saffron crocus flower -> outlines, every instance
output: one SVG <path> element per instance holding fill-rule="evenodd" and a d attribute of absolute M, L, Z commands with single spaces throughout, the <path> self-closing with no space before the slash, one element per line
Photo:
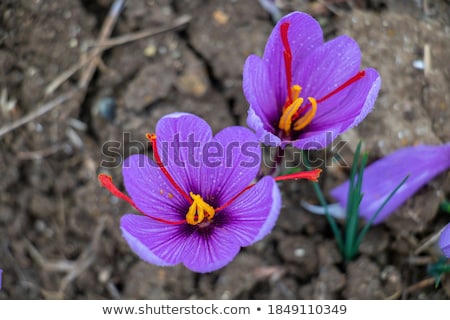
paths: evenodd
<path fill-rule="evenodd" d="M 265 177 L 256 183 L 252 183 L 259 170 L 261 155 L 259 144 L 253 132 L 244 127 L 230 127 L 223 130 L 213 137 L 209 125 L 197 116 L 183 113 L 174 113 L 164 117 L 157 123 L 156 134 L 148 135 L 153 147 L 154 161 L 143 155 L 132 155 L 125 160 L 123 167 L 124 185 L 130 197 L 121 192 L 113 185 L 111 177 L 101 174 L 98 179 L 112 194 L 126 201 L 143 215 L 127 214 L 121 218 L 121 228 L 124 237 L 134 252 L 145 261 L 161 266 L 170 266 L 182 263 L 191 270 L 198 272 L 209 272 L 222 267 L 231 261 L 242 247 L 251 245 L 265 236 L 271 231 L 278 217 L 281 203 L 280 194 L 276 181 L 297 178 L 317 179 L 320 171 L 301 173 L 277 178 Z"/>
<path fill-rule="evenodd" d="M 448 258 L 450 258 L 450 223 L 446 225 L 442 231 L 439 241 L 439 245 L 444 255 Z"/>
<path fill-rule="evenodd" d="M 450 168 L 450 142 L 444 145 L 436 146 L 424 145 L 402 148 L 368 166 L 364 172 L 362 187 L 363 197 L 360 206 L 360 216 L 368 220 L 373 216 L 389 195 L 400 183 L 408 175 L 410 176 L 380 212 L 374 221 L 375 224 L 380 223 L 388 217 L 409 198 L 424 185 L 440 173 Z M 343 207 L 347 206 L 349 182 L 348 181 L 331 190 L 331 194 Z"/>
<path fill-rule="evenodd" d="M 325 147 L 340 134 L 361 122 L 372 109 L 379 91 L 381 80 L 377 71 L 371 68 L 360 71 L 361 54 L 358 44 L 348 36 L 340 36 L 325 43 L 319 23 L 309 15 L 294 11 L 280 20 L 274 28 L 267 42 L 262 59 L 254 54 L 247 58 L 243 72 L 243 90 L 250 105 L 247 121 L 248 126 L 254 130 L 261 141 L 267 145 L 285 147 L 288 143 L 299 149 L 319 149 Z"/>

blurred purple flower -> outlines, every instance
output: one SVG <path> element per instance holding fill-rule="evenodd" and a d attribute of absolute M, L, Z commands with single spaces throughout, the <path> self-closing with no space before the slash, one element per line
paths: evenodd
<path fill-rule="evenodd" d="M 450 258 L 450 223 L 444 227 L 444 228 L 440 236 L 439 245 L 444 255 L 448 258 Z"/>
<path fill-rule="evenodd" d="M 319 149 L 325 147 L 340 134 L 360 123 L 372 109 L 379 91 L 381 80 L 377 71 L 371 68 L 360 71 L 361 54 L 358 44 L 348 36 L 341 36 L 325 43 L 319 23 L 309 15 L 299 12 L 293 12 L 280 20 L 274 28 L 267 42 L 263 57 L 252 55 L 246 59 L 243 74 L 243 90 L 250 105 L 247 121 L 248 126 L 256 131 L 259 140 L 268 145 L 284 147 L 290 143 L 300 149 Z"/>
<path fill-rule="evenodd" d="M 136 254 L 147 262 L 161 266 L 170 266 L 182 263 L 191 270 L 198 272 L 209 272 L 221 268 L 234 258 L 242 247 L 251 245 L 265 236 L 271 231 L 279 215 L 281 203 L 280 192 L 275 181 L 291 178 L 317 179 L 320 170 L 314 173 L 306 172 L 292 176 L 276 178 L 265 177 L 255 184 L 251 184 L 259 170 L 261 157 L 259 144 L 253 132 L 243 127 L 230 127 L 223 130 L 213 137 L 210 126 L 197 116 L 183 113 L 174 113 L 164 117 L 158 122 L 155 135 L 147 135 L 153 146 L 154 161 L 143 155 L 132 155 L 125 160 L 123 167 L 123 175 L 125 187 L 130 196 L 125 195 L 113 185 L 111 177 L 102 174 L 98 176 L 101 184 L 114 195 L 128 202 L 143 215 L 127 214 L 121 218 L 121 227 L 123 236 Z M 206 144 L 228 151 L 225 158 L 214 158 L 218 161 L 223 160 L 228 161 L 219 165 L 215 162 L 207 164 L 204 159 Z M 250 153 L 258 159 L 250 166 L 245 164 Z M 166 161 L 161 160 L 159 150 L 163 150 L 163 155 Z M 246 145 L 245 153 L 239 148 Z"/>
<path fill-rule="evenodd" d="M 409 177 L 392 198 L 385 206 L 374 221 L 375 224 L 382 222 L 409 198 L 424 185 L 440 173 L 450 168 L 450 142 L 444 145 L 434 146 L 424 145 L 402 148 L 368 166 L 364 172 L 362 187 L 363 198 L 360 205 L 360 216 L 367 220 L 373 216 L 388 196 L 400 183 L 408 174 Z M 331 194 L 344 208 L 347 206 L 349 182 L 348 181 L 331 190 Z"/>

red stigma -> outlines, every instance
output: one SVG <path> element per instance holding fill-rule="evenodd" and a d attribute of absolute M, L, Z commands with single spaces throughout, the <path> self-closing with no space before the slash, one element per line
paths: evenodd
<path fill-rule="evenodd" d="M 169 181 L 176 190 L 192 205 L 193 201 L 189 195 L 180 187 L 167 170 L 162 162 L 160 157 L 158 151 L 156 140 L 156 134 L 151 134 L 147 133 L 146 136 L 148 140 L 152 143 L 153 152 L 155 160 L 158 166 Z"/>
<path fill-rule="evenodd" d="M 316 100 L 317 104 L 321 103 L 343 90 L 364 77 L 366 73 L 365 70 L 361 70 L 355 75 L 341 85 L 337 88 L 333 90 L 320 99 Z M 311 103 L 309 103 L 302 107 L 301 107 L 293 117 L 293 122 L 294 122 L 298 119 L 299 119 L 302 113 L 306 108 L 311 106 Z"/>
<path fill-rule="evenodd" d="M 285 68 L 286 77 L 287 93 L 287 100 L 284 107 L 286 107 L 292 104 L 293 100 L 291 96 L 292 78 L 292 54 L 290 46 L 288 39 L 288 30 L 290 25 L 289 21 L 281 24 L 280 29 L 280 33 L 283 46 L 284 50 L 283 53 Z"/>
<path fill-rule="evenodd" d="M 170 221 L 163 219 L 151 216 L 145 213 L 137 207 L 137 206 L 132 199 L 119 190 L 114 184 L 112 180 L 112 177 L 105 174 L 99 174 L 98 179 L 101 185 L 113 194 L 114 196 L 127 202 L 142 214 L 156 221 L 171 225 L 177 225 L 182 224 L 186 222 L 185 220 L 175 221 Z"/>
<path fill-rule="evenodd" d="M 338 93 L 352 84 L 361 79 L 365 76 L 365 70 L 361 70 L 363 71 L 360 71 L 354 76 L 341 85 L 337 88 L 332 91 L 323 97 L 317 100 L 317 103 L 323 102 L 332 96 Z"/>
<path fill-rule="evenodd" d="M 309 180 L 314 182 L 318 182 L 318 179 L 322 171 L 321 169 L 314 169 L 316 170 L 298 172 L 296 173 L 275 177 L 274 180 L 278 182 L 279 181 L 289 180 L 304 179 Z M 247 186 L 231 199 L 224 204 L 218 208 L 215 209 L 216 212 L 220 211 L 224 209 L 230 205 L 240 196 L 245 192 L 250 189 L 256 185 L 255 183 L 254 183 Z"/>
<path fill-rule="evenodd" d="M 224 209 L 230 205 L 240 196 L 245 192 L 254 186 L 256 184 L 250 184 L 242 190 L 235 196 L 231 199 L 221 206 L 215 209 L 216 212 L 220 211 Z"/>
<path fill-rule="evenodd" d="M 137 207 L 135 203 L 129 197 L 123 193 L 116 187 L 112 181 L 112 177 L 105 174 L 98 174 L 98 179 L 101 185 L 113 194 L 114 196 L 127 202 L 132 206 L 140 211 Z"/>
<path fill-rule="evenodd" d="M 309 180 L 314 182 L 318 182 L 318 179 L 322 171 L 321 169 L 314 169 L 314 170 L 298 172 L 281 176 L 275 177 L 275 181 L 282 181 L 287 180 L 304 179 Z"/>

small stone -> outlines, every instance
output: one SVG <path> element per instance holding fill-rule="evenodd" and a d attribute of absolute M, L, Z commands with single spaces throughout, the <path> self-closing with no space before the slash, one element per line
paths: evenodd
<path fill-rule="evenodd" d="M 257 275 L 256 270 L 264 265 L 264 261 L 256 255 L 242 252 L 228 265 L 219 273 L 215 286 L 214 299 L 236 299 L 236 298 L 246 294 L 253 288 L 260 279 Z"/>
<path fill-rule="evenodd" d="M 153 57 L 157 54 L 158 50 L 156 45 L 152 44 L 149 44 L 144 50 L 144 55 L 147 57 Z"/>
<path fill-rule="evenodd" d="M 386 250 L 389 242 L 389 234 L 380 228 L 371 228 L 364 238 L 359 248 L 360 252 L 372 256 L 374 256 L 379 254 Z"/>
<path fill-rule="evenodd" d="M 361 257 L 347 265 L 347 285 L 344 291 L 345 299 L 381 299 L 383 296 L 380 279 L 380 271 L 379 267 L 365 256 L 361 256 Z"/>
<path fill-rule="evenodd" d="M 219 25 L 223 25 L 227 24 L 230 18 L 225 12 L 219 9 L 213 12 L 213 17 L 217 23 L 221 24 Z"/>
<path fill-rule="evenodd" d="M 194 95 L 192 96 L 196 97 L 200 97 L 204 96 L 208 88 L 208 84 L 207 80 L 202 73 L 192 71 L 182 74 L 178 79 L 177 84 L 176 82 L 177 87 L 182 93 Z"/>
<path fill-rule="evenodd" d="M 288 266 L 290 270 L 296 273 L 299 277 L 304 278 L 308 277 L 317 272 L 317 264 L 318 260 L 317 258 L 316 247 L 313 241 L 307 237 L 299 236 L 282 237 L 278 246 L 280 254 L 284 260 L 288 263 L 293 264 L 290 266 Z"/>

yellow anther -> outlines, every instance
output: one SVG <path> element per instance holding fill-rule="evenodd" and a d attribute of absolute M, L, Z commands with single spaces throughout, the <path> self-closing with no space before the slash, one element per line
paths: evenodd
<path fill-rule="evenodd" d="M 199 224 L 205 220 L 205 219 L 210 220 L 214 217 L 215 213 L 214 208 L 204 201 L 202 197 L 191 192 L 190 191 L 190 195 L 193 201 L 187 212 L 186 217 L 186 221 L 188 224 L 195 225 Z"/>
<path fill-rule="evenodd" d="M 290 97 L 293 102 L 298 98 L 301 92 L 302 88 L 301 86 L 297 85 L 293 85 L 290 90 Z"/>
<path fill-rule="evenodd" d="M 294 124 L 293 129 L 297 131 L 301 130 L 311 123 L 316 113 L 317 109 L 317 102 L 314 98 L 310 97 L 307 99 L 311 102 L 311 107 L 306 114 L 297 120 L 296 120 Z"/>
<path fill-rule="evenodd" d="M 284 131 L 287 135 L 290 135 L 291 131 L 292 121 L 294 116 L 297 112 L 303 102 L 303 98 L 296 98 L 292 103 L 292 104 L 288 106 L 283 110 L 282 115 L 279 121 L 279 128 Z"/>

